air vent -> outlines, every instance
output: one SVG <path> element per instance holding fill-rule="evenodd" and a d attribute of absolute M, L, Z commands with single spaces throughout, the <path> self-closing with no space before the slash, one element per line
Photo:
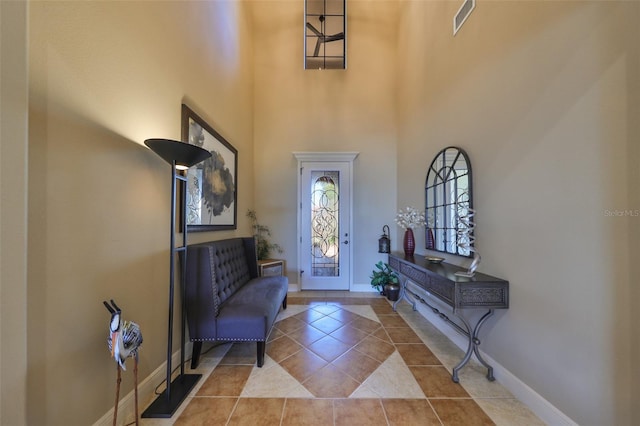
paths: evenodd
<path fill-rule="evenodd" d="M 475 0 L 465 0 L 461 6 L 456 14 L 453 19 L 453 35 L 455 36 L 475 7 Z"/>

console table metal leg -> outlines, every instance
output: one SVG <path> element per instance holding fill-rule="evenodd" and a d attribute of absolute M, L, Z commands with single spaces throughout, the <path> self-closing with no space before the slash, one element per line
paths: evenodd
<path fill-rule="evenodd" d="M 462 321 L 466 329 L 466 333 L 468 338 L 468 347 L 464 357 L 459 364 L 453 368 L 452 379 L 455 383 L 459 382 L 458 374 L 459 370 L 467 364 L 473 354 L 475 354 L 481 364 L 487 368 L 488 372 L 486 377 L 490 381 L 494 381 L 495 379 L 493 375 L 493 369 L 481 356 L 478 348 L 481 343 L 480 339 L 478 337 L 480 329 L 489 317 L 493 315 L 493 309 L 490 309 L 480 318 L 473 329 L 470 324 L 462 314 L 457 311 L 454 312 L 457 317 Z"/>
<path fill-rule="evenodd" d="M 407 278 L 406 278 L 401 275 L 400 276 L 400 294 L 397 301 L 394 302 L 392 306 L 394 313 L 396 310 L 397 305 L 402 299 L 406 299 L 408 303 L 412 305 L 413 312 L 417 310 L 416 306 L 416 302 L 415 300 L 411 300 L 406 288 L 406 286 Z"/>

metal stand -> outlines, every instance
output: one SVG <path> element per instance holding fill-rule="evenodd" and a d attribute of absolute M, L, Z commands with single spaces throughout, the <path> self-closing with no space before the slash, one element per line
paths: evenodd
<path fill-rule="evenodd" d="M 180 374 L 171 382 L 172 369 L 174 298 L 175 252 L 182 252 L 183 258 L 183 264 L 186 264 L 186 255 L 187 233 L 185 205 L 186 183 L 186 177 L 176 173 L 177 162 L 172 159 L 171 213 L 170 230 L 170 260 L 169 297 L 169 310 L 166 379 L 166 388 L 142 414 L 142 418 L 170 418 L 188 395 L 201 377 L 201 374 L 184 374 L 185 352 L 185 306 L 184 287 L 185 269 L 183 266 L 180 278 L 182 293 L 181 337 L 180 360 Z M 181 217 L 183 235 L 181 247 L 176 248 L 175 241 L 176 207 L 176 184 L 177 180 L 182 183 Z"/>
<path fill-rule="evenodd" d="M 412 310 L 416 312 L 416 304 L 415 300 L 411 300 L 408 295 L 408 290 L 407 292 L 406 286 L 407 278 L 402 275 L 399 275 L 400 287 L 400 295 L 397 301 L 394 302 L 392 306 L 394 312 L 396 312 L 396 308 L 398 304 L 401 300 L 406 299 L 408 303 L 412 304 Z"/>
<path fill-rule="evenodd" d="M 182 374 L 172 382 L 167 387 L 145 411 L 141 417 L 144 418 L 171 418 L 177 409 L 189 394 L 191 390 L 197 383 L 201 376 L 200 374 Z"/>
<path fill-rule="evenodd" d="M 479 361 L 488 371 L 486 376 L 489 381 L 494 381 L 493 369 L 482 357 L 478 348 L 481 342 L 478 336 L 481 328 L 488 318 L 493 315 L 493 309 L 489 309 L 477 322 L 473 328 L 468 320 L 463 316 L 460 310 L 453 309 L 453 313 L 461 320 L 465 328 L 460 327 L 457 323 L 453 321 L 445 314 L 417 294 L 407 289 L 407 278 L 401 276 L 401 294 L 398 301 L 394 302 L 393 307 L 394 313 L 396 310 L 396 306 L 402 299 L 406 299 L 412 306 L 413 311 L 416 311 L 416 299 L 424 304 L 442 319 L 450 325 L 457 331 L 466 336 L 468 340 L 467 350 L 463 358 L 452 370 L 452 382 L 459 383 L 458 373 L 469 361 L 474 353 Z M 415 300 L 410 300 L 412 296 Z"/>
<path fill-rule="evenodd" d="M 460 363 L 455 367 L 453 369 L 452 380 L 457 383 L 459 382 L 458 376 L 458 372 L 462 367 L 468 363 L 473 353 L 475 353 L 476 357 L 481 364 L 486 367 L 488 371 L 486 376 L 489 381 L 494 381 L 493 369 L 482 357 L 479 352 L 478 348 L 481 342 L 478 337 L 480 329 L 489 317 L 493 315 L 493 309 L 489 309 L 478 321 L 472 331 L 471 325 L 458 311 L 454 311 L 454 314 L 462 321 L 466 328 L 466 331 L 462 332 L 468 337 L 468 347 L 464 357 Z"/>

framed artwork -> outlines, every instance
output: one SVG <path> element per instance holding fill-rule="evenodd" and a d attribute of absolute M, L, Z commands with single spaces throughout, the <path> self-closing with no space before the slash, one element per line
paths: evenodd
<path fill-rule="evenodd" d="M 182 137 L 183 141 L 202 147 L 213 154 L 210 158 L 187 170 L 186 196 L 186 222 L 188 231 L 205 231 L 228 230 L 237 228 L 237 150 L 198 115 L 187 106 L 182 104 Z"/>

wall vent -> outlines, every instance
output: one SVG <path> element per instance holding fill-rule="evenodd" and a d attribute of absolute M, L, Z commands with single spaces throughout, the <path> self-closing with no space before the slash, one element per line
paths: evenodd
<path fill-rule="evenodd" d="M 453 35 L 455 36 L 475 7 L 475 0 L 465 0 L 457 12 L 453 19 Z"/>

